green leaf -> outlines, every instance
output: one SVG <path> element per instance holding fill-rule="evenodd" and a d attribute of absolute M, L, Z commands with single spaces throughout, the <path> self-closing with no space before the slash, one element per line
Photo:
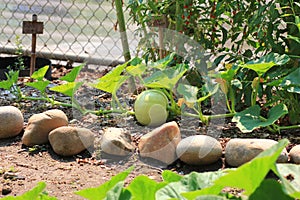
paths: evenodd
<path fill-rule="evenodd" d="M 184 74 L 187 70 L 187 65 L 183 64 L 181 64 L 176 67 L 178 68 L 169 68 L 162 71 L 158 71 L 152 74 L 151 76 L 144 79 L 145 86 L 151 88 L 165 88 L 169 90 L 172 90 L 175 86 L 176 84 L 179 80 Z"/>
<path fill-rule="evenodd" d="M 168 183 L 180 181 L 180 180 L 184 177 L 172 171 L 168 170 L 164 170 L 162 173 L 162 175 L 163 181 Z"/>
<path fill-rule="evenodd" d="M 143 199 L 151 200 L 155 200 L 155 195 L 156 191 L 165 186 L 167 183 L 164 182 L 158 183 L 144 175 L 140 175 L 133 179 L 133 180 L 127 188 L 131 193 L 133 199 L 136 200 L 145 200 Z"/>
<path fill-rule="evenodd" d="M 127 73 L 128 73 L 133 76 L 141 76 L 144 72 L 146 69 L 146 65 L 142 63 L 141 64 L 133 65 L 128 66 L 126 69 Z"/>
<path fill-rule="evenodd" d="M 257 105 L 250 107 L 245 110 L 235 114 L 236 115 L 232 118 L 232 122 L 236 122 L 238 124 L 236 125 L 243 133 L 247 133 L 252 131 L 257 128 L 261 127 L 265 127 L 270 125 L 274 123 L 281 117 L 288 113 L 288 111 L 287 107 L 283 104 L 279 104 L 270 109 L 270 110 L 268 114 L 268 118 L 266 119 L 260 116 L 260 107 Z"/>
<path fill-rule="evenodd" d="M 240 188 L 245 190 L 244 195 L 251 195 L 260 185 L 269 171 L 274 167 L 277 159 L 285 147 L 288 143 L 288 139 L 281 140 L 270 148 L 262 152 L 252 160 L 246 163 L 235 170 L 229 171 L 229 173 L 224 175 L 214 182 L 214 183 L 211 187 L 196 191 L 186 193 L 182 194 L 186 199 L 191 200 L 195 199 L 199 196 L 209 194 L 215 194 L 215 195 L 219 194 L 224 187 Z"/>
<path fill-rule="evenodd" d="M 46 81 L 40 80 L 42 81 L 31 82 L 27 82 L 25 85 L 35 88 L 41 92 L 44 93 L 45 91 L 45 90 L 50 83 L 50 81 L 48 80 L 44 80 Z"/>
<path fill-rule="evenodd" d="M 152 67 L 157 69 L 164 70 L 168 65 L 174 58 L 175 54 L 176 55 L 175 53 L 172 53 L 170 54 L 164 58 L 150 64 L 149 67 Z"/>
<path fill-rule="evenodd" d="M 276 167 L 277 170 L 275 170 L 276 175 L 280 177 L 282 184 L 285 189 L 286 193 L 295 198 L 299 199 L 300 197 L 300 165 L 292 164 L 277 164 Z M 289 180 L 286 179 L 289 178 Z"/>
<path fill-rule="evenodd" d="M 251 69 L 255 71 L 258 75 L 259 76 L 261 76 L 274 66 L 279 65 L 283 65 L 287 63 L 290 59 L 288 55 L 281 55 L 273 52 L 269 54 L 265 56 L 264 56 L 257 60 L 251 61 L 241 66 L 241 67 Z"/>
<path fill-rule="evenodd" d="M 108 191 L 107 190 L 106 197 L 103 199 L 108 200 L 119 200 L 122 194 L 123 189 L 124 185 L 124 181 L 121 181 L 119 182 Z"/>
<path fill-rule="evenodd" d="M 82 82 L 67 82 L 66 84 L 55 86 L 49 89 L 52 91 L 58 92 L 70 97 L 72 97 L 77 89 L 84 83 Z"/>
<path fill-rule="evenodd" d="M 1 81 L 0 84 L 0 88 L 7 90 L 9 90 L 13 85 L 13 83 L 12 82 L 8 80 L 3 80 L 5 81 Z"/>
<path fill-rule="evenodd" d="M 218 90 L 220 85 L 218 84 L 216 85 L 212 88 L 208 86 L 207 85 L 206 83 L 205 85 L 208 90 L 208 94 L 202 97 L 201 97 L 196 101 L 201 102 L 202 102 L 206 100 L 208 98 L 215 94 Z"/>
<path fill-rule="evenodd" d="M 259 199 L 270 200 L 278 199 L 283 200 L 292 200 L 295 199 L 291 197 L 284 193 L 283 189 L 280 183 L 278 183 L 278 181 L 271 179 L 265 179 L 261 184 L 249 198 L 249 200 L 255 200 Z"/>
<path fill-rule="evenodd" d="M 125 69 L 129 62 L 126 62 L 125 64 L 119 65 L 114 69 L 108 73 L 104 76 L 98 79 L 98 82 L 94 84 L 89 84 L 93 87 L 97 89 L 102 90 L 109 93 L 114 94 L 116 93 L 119 88 L 130 76 L 127 76 L 121 75 L 124 69 Z"/>
<path fill-rule="evenodd" d="M 119 88 L 129 77 L 130 76 L 115 76 L 117 77 L 111 77 L 110 79 L 104 78 L 103 79 L 101 78 L 97 80 L 99 81 L 95 84 L 91 84 L 91 86 L 97 89 L 102 90 L 109 93 L 114 94 L 116 93 Z"/>
<path fill-rule="evenodd" d="M 0 82 L 0 88 L 2 88 L 6 90 L 10 90 L 10 89 L 13 85 L 17 83 L 19 75 L 19 71 L 11 71 L 13 70 L 9 71 L 10 72 L 6 73 L 5 74 L 7 78 L 7 80 L 1 81 Z"/>
<path fill-rule="evenodd" d="M 280 85 L 280 86 L 285 87 L 300 86 L 300 78 L 299 80 L 300 74 L 300 68 L 297 68 L 296 70 L 292 72 L 283 79 Z"/>
<path fill-rule="evenodd" d="M 64 76 L 59 79 L 62 80 L 69 82 L 74 82 L 76 79 L 81 70 L 84 66 L 84 64 L 81 65 L 76 67 L 75 67 L 68 73 Z"/>
<path fill-rule="evenodd" d="M 212 183 L 226 172 L 222 171 L 217 171 L 215 172 L 206 172 L 202 173 L 192 172 L 190 174 L 186 175 L 180 179 L 180 181 L 170 183 L 161 189 L 157 191 L 156 195 L 156 199 L 161 200 L 165 200 L 173 198 L 182 199 L 184 199 L 181 193 L 202 189 L 210 186 L 214 184 Z"/>
<path fill-rule="evenodd" d="M 80 196 L 90 200 L 94 200 L 105 199 L 106 196 L 107 198 L 107 193 L 113 189 L 115 189 L 118 191 L 120 182 L 122 183 L 133 169 L 133 167 L 130 167 L 130 168 L 112 177 L 111 179 L 100 186 L 95 188 L 89 188 L 85 189 L 75 192 L 75 194 L 80 195 Z"/>
<path fill-rule="evenodd" d="M 188 85 L 180 83 L 179 85 L 178 83 L 177 92 L 181 95 L 182 95 L 186 102 L 190 103 L 194 103 L 198 100 L 197 99 L 198 88 L 194 86 L 190 85 Z"/>
<path fill-rule="evenodd" d="M 31 78 L 36 79 L 34 80 L 42 81 L 49 68 L 49 66 L 45 66 L 36 71 L 31 75 Z"/>

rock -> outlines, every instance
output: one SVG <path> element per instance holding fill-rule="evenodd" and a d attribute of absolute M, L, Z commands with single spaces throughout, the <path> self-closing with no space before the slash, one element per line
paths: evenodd
<path fill-rule="evenodd" d="M 17 108 L 13 106 L 1 106 L 0 109 L 0 139 L 2 138 L 6 138 L 13 137 L 17 135 L 22 131 L 24 124 L 24 119 L 22 114 L 20 110 Z"/>
<path fill-rule="evenodd" d="M 22 140 L 23 144 L 28 145 L 26 146 L 31 146 L 39 144 L 43 144 L 48 142 L 48 136 L 51 131 L 59 127 L 68 125 L 68 119 L 66 115 L 63 111 L 56 109 L 52 109 L 54 110 L 49 110 L 42 113 L 32 115 L 29 119 L 28 124 L 28 125 L 25 129 L 24 136 L 23 134 Z"/>
<path fill-rule="evenodd" d="M 235 139 L 231 139 L 227 144 L 225 150 L 225 161 L 231 166 L 237 167 L 251 160 L 263 151 L 271 147 L 276 144 L 278 142 L 270 139 L 241 139 L 237 138 Z M 282 163 L 284 163 L 288 161 L 288 157 L 286 149 L 284 149 L 277 161 L 277 162 Z"/>
<path fill-rule="evenodd" d="M 132 144 L 131 135 L 125 129 L 121 128 L 115 128 L 111 127 L 104 130 L 104 133 L 101 139 L 100 144 L 101 150 L 105 153 L 118 156 L 126 156 L 133 152 L 135 148 Z"/>
<path fill-rule="evenodd" d="M 11 193 L 12 192 L 12 188 L 9 186 L 8 185 L 4 186 L 1 190 L 1 194 L 3 195 L 7 195 Z"/>
<path fill-rule="evenodd" d="M 289 156 L 291 160 L 291 162 L 293 162 L 297 164 L 300 164 L 300 145 L 298 145 L 294 146 L 291 150 L 290 149 Z"/>
<path fill-rule="evenodd" d="M 177 147 L 176 152 L 179 159 L 188 164 L 193 165 L 206 165 L 211 164 L 215 162 L 221 158 L 222 154 L 222 147 L 220 143 L 214 138 L 206 135 L 196 135 L 194 136 L 190 136 L 181 140 Z"/>
<path fill-rule="evenodd" d="M 138 146 L 140 154 L 143 157 L 147 157 L 155 159 L 161 161 L 162 163 L 169 164 L 173 163 L 177 158 L 176 153 L 176 148 L 181 139 L 181 136 L 179 128 L 176 122 L 168 122 L 148 133 L 140 138 L 139 144 Z"/>
<path fill-rule="evenodd" d="M 62 156 L 70 156 L 75 155 L 90 147 L 94 144 L 94 134 L 89 130 L 90 129 L 67 126 L 63 126 L 55 129 L 50 132 L 49 137 L 49 141 L 55 153 Z"/>

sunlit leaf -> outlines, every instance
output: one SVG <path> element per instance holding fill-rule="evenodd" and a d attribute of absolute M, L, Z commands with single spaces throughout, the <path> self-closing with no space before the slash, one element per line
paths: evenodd
<path fill-rule="evenodd" d="M 129 77 L 130 76 L 114 76 L 116 77 L 111 76 L 110 79 L 105 78 L 101 79 L 103 78 L 98 79 L 98 82 L 94 84 L 91 84 L 91 86 L 97 89 L 113 94 L 115 94 L 119 88 Z"/>
<path fill-rule="evenodd" d="M 55 86 L 51 88 L 50 89 L 50 90 L 61 93 L 67 96 L 72 97 L 77 89 L 84 83 L 82 82 L 67 82 L 66 84 Z"/>
<path fill-rule="evenodd" d="M 81 65 L 76 67 L 75 67 L 68 73 L 64 76 L 59 79 L 62 80 L 69 82 L 74 82 L 76 79 L 81 70 L 84 66 L 84 64 Z"/>
<path fill-rule="evenodd" d="M 260 107 L 257 105 L 247 108 L 247 109 L 235 114 L 236 115 L 232 118 L 232 122 L 237 122 L 236 126 L 244 133 L 252 132 L 254 129 L 268 126 L 274 123 L 281 117 L 288 113 L 288 111 L 287 107 L 283 104 L 278 104 L 270 109 L 267 119 L 264 119 L 264 118 L 260 116 Z"/>
<path fill-rule="evenodd" d="M 279 65 L 283 65 L 287 63 L 290 59 L 288 55 L 281 55 L 273 52 L 269 54 L 265 56 L 264 56 L 257 60 L 251 61 L 241 66 L 241 67 L 251 69 L 255 71 L 259 76 L 261 76 L 274 66 Z"/>
<path fill-rule="evenodd" d="M 204 189 L 190 192 L 182 194 L 187 200 L 193 200 L 202 195 L 212 194 L 216 195 L 220 193 L 223 188 L 226 187 L 239 188 L 245 190 L 243 194 L 247 195 L 251 195 L 260 185 L 263 181 L 268 173 L 274 166 L 276 162 L 277 158 L 278 158 L 282 151 L 288 143 L 288 139 L 281 140 L 270 148 L 262 152 L 252 160 L 246 163 L 235 170 L 231 170 L 226 174 L 215 181 L 213 185 Z"/>
<path fill-rule="evenodd" d="M 49 66 L 45 66 L 36 71 L 31 75 L 31 78 L 36 79 L 34 80 L 42 81 L 49 68 Z"/>
<path fill-rule="evenodd" d="M 42 92 L 42 94 L 50 83 L 50 81 L 48 80 L 44 80 L 46 81 L 40 80 L 42 81 L 31 82 L 27 82 L 25 85 L 32 87 Z"/>

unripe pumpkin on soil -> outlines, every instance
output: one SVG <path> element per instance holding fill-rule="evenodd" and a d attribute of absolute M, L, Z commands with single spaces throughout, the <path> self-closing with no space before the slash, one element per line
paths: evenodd
<path fill-rule="evenodd" d="M 143 125 L 150 126 L 158 126 L 166 122 L 168 115 L 167 109 L 168 103 L 168 99 L 166 95 L 162 92 L 158 90 L 154 89 L 150 89 L 142 92 L 137 97 L 134 104 L 135 116 L 138 122 Z"/>

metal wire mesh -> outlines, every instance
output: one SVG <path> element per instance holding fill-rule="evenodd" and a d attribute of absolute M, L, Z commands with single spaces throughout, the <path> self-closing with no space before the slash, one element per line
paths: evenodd
<path fill-rule="evenodd" d="M 123 61 L 122 54 L 122 47 L 120 37 L 120 33 L 114 28 L 117 21 L 115 8 L 112 5 L 111 1 L 97 0 L 91 0 L 87 1 L 79 0 L 2 0 L 0 7 L 0 25 L 1 29 L 0 36 L 0 53 L 6 53 L 13 54 L 17 48 L 15 40 L 19 36 L 25 53 L 29 54 L 31 47 L 31 35 L 26 35 L 22 34 L 22 21 L 31 21 L 33 13 L 38 15 L 38 21 L 44 22 L 44 33 L 37 36 L 37 56 L 44 57 L 49 59 L 68 60 L 79 62 L 88 61 L 92 63 L 106 65 L 113 61 Z M 129 41 L 133 50 L 137 43 L 132 32 L 128 31 Z"/>

